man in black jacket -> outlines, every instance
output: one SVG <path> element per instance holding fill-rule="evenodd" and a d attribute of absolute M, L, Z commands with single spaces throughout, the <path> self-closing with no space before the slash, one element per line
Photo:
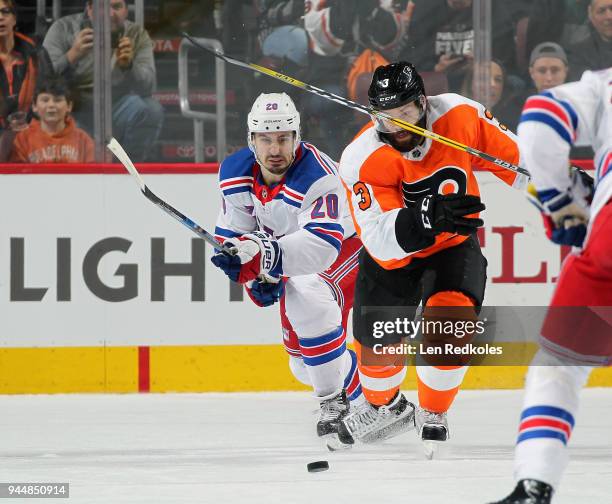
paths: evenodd
<path fill-rule="evenodd" d="M 579 80 L 582 74 L 585 70 L 599 70 L 612 66 L 612 0 L 591 0 L 588 11 L 588 15 L 592 26 L 590 36 L 583 41 L 571 46 L 568 51 L 569 64 L 570 68 L 570 81 Z"/>

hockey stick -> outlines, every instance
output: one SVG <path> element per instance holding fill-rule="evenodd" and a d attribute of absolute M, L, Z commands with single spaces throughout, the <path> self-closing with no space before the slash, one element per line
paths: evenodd
<path fill-rule="evenodd" d="M 197 42 L 197 40 L 185 32 L 182 32 L 183 36 L 197 47 L 215 55 L 226 62 L 262 73 L 291 85 L 312 93 L 358 111 L 365 114 L 390 121 L 404 129 L 428 138 L 448 146 L 462 151 L 495 164 L 501 167 L 529 177 L 529 172 L 523 168 L 501 159 L 443 136 L 402 120 L 392 117 L 386 113 L 375 110 L 369 106 L 365 106 L 296 79 L 259 65 L 242 61 L 226 55 L 220 51 L 211 49 Z"/>
<path fill-rule="evenodd" d="M 221 244 L 208 232 L 189 218 L 153 193 L 144 182 L 128 155 L 116 139 L 112 138 L 106 147 L 115 155 L 135 180 L 144 196 L 157 206 L 188 228 L 213 247 L 221 250 L 226 253 L 233 255 L 232 250 L 225 247 Z"/>

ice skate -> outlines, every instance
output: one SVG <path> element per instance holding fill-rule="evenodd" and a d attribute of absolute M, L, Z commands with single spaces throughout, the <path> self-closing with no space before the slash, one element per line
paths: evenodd
<path fill-rule="evenodd" d="M 447 417 L 446 413 L 437 413 L 429 411 L 419 407 L 416 411 L 415 422 L 417 432 L 423 442 L 424 446 L 425 454 L 428 459 L 432 459 L 437 450 L 438 444 L 448 440 L 449 436 Z"/>
<path fill-rule="evenodd" d="M 356 439 L 363 443 L 377 443 L 405 432 L 414 428 L 414 405 L 407 400 L 403 394 L 399 393 L 389 405 L 375 407 L 367 402 L 354 410 L 342 420 L 339 430 L 339 439 L 346 444 L 351 444 Z"/>
<path fill-rule="evenodd" d="M 553 492 L 553 488 L 549 485 L 541 481 L 529 479 L 523 479 L 518 482 L 513 492 L 504 499 L 493 504 L 550 504 Z"/>
<path fill-rule="evenodd" d="M 344 443 L 339 440 L 338 434 L 338 430 L 341 420 L 349 413 L 350 404 L 346 396 L 344 388 L 340 393 L 327 398 L 321 398 L 319 417 L 317 423 L 317 435 L 324 440 L 328 449 L 332 451 L 350 448 L 352 443 Z"/>

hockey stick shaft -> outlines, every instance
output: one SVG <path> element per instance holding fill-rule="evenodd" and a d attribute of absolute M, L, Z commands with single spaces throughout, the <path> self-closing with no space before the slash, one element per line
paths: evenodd
<path fill-rule="evenodd" d="M 133 163 L 125 151 L 116 139 L 112 138 L 106 147 L 114 154 L 132 176 L 137 183 L 143 195 L 153 203 L 193 232 L 212 246 L 217 249 L 226 250 L 220 243 L 215 240 L 214 236 L 201 227 L 188 217 L 160 198 L 149 189 L 136 169 Z"/>
<path fill-rule="evenodd" d="M 404 129 L 451 147 L 465 152 L 471 155 L 485 160 L 511 171 L 530 177 L 529 171 L 514 164 L 425 129 L 413 124 L 396 118 L 367 106 L 362 105 L 343 97 L 262 66 L 252 63 L 248 63 L 226 55 L 220 51 L 211 49 L 201 44 L 194 38 L 183 31 L 183 36 L 199 48 L 213 54 L 228 63 L 259 72 L 279 80 L 293 86 L 315 94 L 365 114 L 390 121 Z"/>

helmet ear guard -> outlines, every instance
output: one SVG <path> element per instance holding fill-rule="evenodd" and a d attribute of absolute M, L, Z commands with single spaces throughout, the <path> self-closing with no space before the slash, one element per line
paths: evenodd
<path fill-rule="evenodd" d="M 255 101 L 247 118 L 248 130 L 248 136 L 247 140 L 250 150 L 256 154 L 253 138 L 253 133 L 269 133 L 289 131 L 294 132 L 294 156 L 301 141 L 300 128 L 300 115 L 291 98 L 285 93 L 261 93 Z"/>

